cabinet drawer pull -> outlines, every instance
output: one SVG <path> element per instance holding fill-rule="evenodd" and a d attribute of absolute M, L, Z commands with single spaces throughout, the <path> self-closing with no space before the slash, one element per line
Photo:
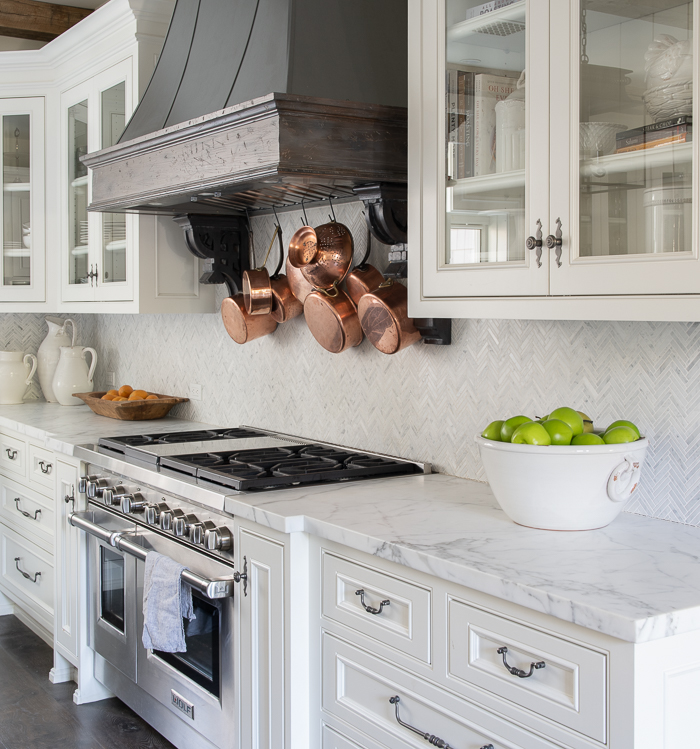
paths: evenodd
<path fill-rule="evenodd" d="M 507 662 L 506 656 L 508 652 L 508 648 L 504 646 L 498 649 L 497 653 L 502 656 L 504 665 L 511 674 L 521 678 L 528 678 L 532 676 L 535 670 L 543 669 L 546 665 L 545 661 L 531 662 L 529 672 L 517 668 L 509 665 Z"/>
<path fill-rule="evenodd" d="M 7 455 L 10 460 L 15 460 L 18 454 L 16 450 L 11 450 L 10 448 L 6 448 L 5 451 Z"/>
<path fill-rule="evenodd" d="M 399 713 L 399 707 L 400 697 L 397 695 L 389 699 L 389 702 L 395 706 L 395 716 L 398 723 L 409 730 L 420 736 L 430 744 L 441 749 L 455 749 L 448 744 L 448 743 L 436 736 L 419 730 L 401 720 Z M 493 743 L 481 747 L 480 749 L 494 749 Z"/>
<path fill-rule="evenodd" d="M 34 583 L 37 583 L 37 579 L 43 574 L 40 572 L 35 573 L 33 576 L 20 568 L 19 563 L 22 560 L 19 556 L 14 559 L 16 565 L 16 569 L 21 573 L 23 577 L 29 580 Z"/>
<path fill-rule="evenodd" d="M 41 509 L 37 509 L 33 515 L 30 513 L 21 509 L 19 505 L 21 500 L 19 497 L 14 499 L 16 506 L 17 511 L 21 513 L 24 516 L 31 519 L 36 520 L 41 513 Z"/>
<path fill-rule="evenodd" d="M 41 460 L 38 463 L 42 473 L 47 474 L 51 472 L 52 468 L 52 464 L 50 463 L 46 463 L 45 461 Z"/>
<path fill-rule="evenodd" d="M 362 589 L 355 591 L 356 595 L 360 596 L 361 603 L 364 609 L 369 613 L 373 615 L 379 615 L 382 611 L 384 607 L 390 605 L 390 600 L 386 599 L 380 602 L 379 608 L 376 608 L 369 606 L 365 603 L 364 597 L 365 591 Z"/>

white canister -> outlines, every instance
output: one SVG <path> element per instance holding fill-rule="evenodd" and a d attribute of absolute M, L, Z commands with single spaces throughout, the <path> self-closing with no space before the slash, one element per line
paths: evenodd
<path fill-rule="evenodd" d="M 60 347 L 65 346 L 70 347 L 75 345 L 77 330 L 75 322 L 70 319 L 63 320 L 56 317 L 47 316 L 45 319 L 49 329 L 37 352 L 38 366 L 38 377 L 46 402 L 57 402 L 52 385 L 53 379 L 60 357 Z M 66 328 L 70 322 L 72 329 L 72 337 L 67 334 Z"/>
<path fill-rule="evenodd" d="M 15 351 L 0 351 L 0 404 L 6 405 L 23 403 L 23 398 L 37 368 L 37 359 L 34 355 Z"/>
<path fill-rule="evenodd" d="M 92 348 L 79 346 L 61 346 L 60 351 L 60 357 L 54 376 L 52 385 L 55 396 L 60 404 L 66 406 L 82 406 L 84 402 L 72 395 L 77 392 L 91 392 L 93 388 L 93 376 L 97 361 L 96 351 Z M 85 354 L 91 352 L 92 359 L 89 371 Z"/>
<path fill-rule="evenodd" d="M 526 112 L 525 71 L 523 71 L 518 82 L 516 90 L 504 100 L 498 102 L 495 107 L 496 121 L 496 172 L 506 172 L 525 169 L 526 139 Z"/>

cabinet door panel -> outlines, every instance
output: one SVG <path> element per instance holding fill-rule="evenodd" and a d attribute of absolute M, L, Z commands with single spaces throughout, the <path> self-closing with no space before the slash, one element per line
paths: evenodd
<path fill-rule="evenodd" d="M 78 652 L 78 593 L 80 532 L 68 523 L 68 515 L 79 508 L 77 504 L 79 496 L 77 492 L 77 467 L 60 461 L 56 461 L 56 478 L 57 484 L 55 504 L 56 520 L 55 549 L 56 570 L 55 601 L 55 624 L 54 635 L 64 657 L 69 657 L 77 666 Z"/>

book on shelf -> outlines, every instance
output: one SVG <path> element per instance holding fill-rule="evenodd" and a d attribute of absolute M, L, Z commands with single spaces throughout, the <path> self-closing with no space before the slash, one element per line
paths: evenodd
<path fill-rule="evenodd" d="M 446 109 L 448 156 L 448 176 L 454 179 L 459 179 L 474 176 L 473 165 L 474 77 L 474 73 L 457 69 L 448 69 L 446 85 Z"/>
<path fill-rule="evenodd" d="M 635 145 L 629 145 L 617 148 L 615 152 L 617 154 L 633 152 L 643 150 L 647 150 L 655 147 L 672 143 L 679 143 L 690 142 L 692 139 L 692 134 L 689 132 L 682 132 L 684 133 L 670 134 L 670 135 L 652 140 L 643 141 Z"/>
<path fill-rule="evenodd" d="M 492 0 L 489 2 L 484 3 L 468 9 L 466 13 L 466 21 L 476 17 L 496 11 L 513 4 L 519 0 Z"/>
<path fill-rule="evenodd" d="M 516 90 L 517 77 L 499 76 L 483 73 L 474 75 L 474 124 L 473 128 L 474 152 L 474 176 L 481 176 L 496 172 L 496 116 L 495 107 L 498 102 L 505 99 Z"/>
<path fill-rule="evenodd" d="M 616 140 L 619 141 L 625 139 L 667 130 L 671 128 L 687 126 L 689 130 L 692 126 L 692 116 L 686 115 L 657 122 L 636 128 L 616 133 Z"/>

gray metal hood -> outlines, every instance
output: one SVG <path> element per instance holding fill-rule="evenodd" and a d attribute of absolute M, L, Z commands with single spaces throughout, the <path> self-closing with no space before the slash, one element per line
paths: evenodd
<path fill-rule="evenodd" d="M 93 170 L 91 210 L 177 214 L 193 212 L 220 214 L 295 204 L 300 201 L 352 195 L 355 187 L 377 182 L 406 183 L 407 20 L 406 0 L 178 0 L 160 59 L 146 91 L 117 145 L 89 155 L 82 160 Z"/>

